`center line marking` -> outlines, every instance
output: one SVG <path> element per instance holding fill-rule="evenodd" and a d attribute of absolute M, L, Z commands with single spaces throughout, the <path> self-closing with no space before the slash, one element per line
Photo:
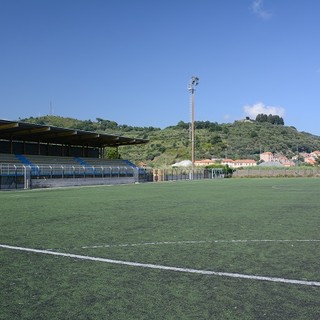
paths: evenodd
<path fill-rule="evenodd" d="M 320 282 L 314 281 L 295 280 L 282 278 L 261 276 L 240 274 L 236 273 L 231 273 L 211 271 L 186 268 L 175 267 L 165 266 L 153 264 L 149 264 L 134 262 L 118 260 L 87 256 L 79 255 L 75 254 L 63 253 L 45 250 L 36 249 L 13 246 L 2 244 L 0 244 L 1 249 L 2 248 L 20 251 L 36 253 L 58 256 L 66 257 L 83 260 L 95 261 L 108 263 L 112 264 L 123 265 L 146 268 L 162 270 L 196 274 L 209 275 L 246 279 L 274 282 L 281 283 L 303 285 L 312 286 L 316 286 L 320 287 Z"/>

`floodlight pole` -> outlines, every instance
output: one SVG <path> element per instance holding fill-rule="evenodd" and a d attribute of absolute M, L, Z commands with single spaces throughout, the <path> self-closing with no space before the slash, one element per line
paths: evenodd
<path fill-rule="evenodd" d="M 189 84 L 188 89 L 191 94 L 191 150 L 192 148 L 191 152 L 192 170 L 192 174 L 191 178 L 193 181 L 194 177 L 195 155 L 195 139 L 194 120 L 194 99 L 195 87 L 198 85 L 199 79 L 198 77 L 192 76 Z"/>

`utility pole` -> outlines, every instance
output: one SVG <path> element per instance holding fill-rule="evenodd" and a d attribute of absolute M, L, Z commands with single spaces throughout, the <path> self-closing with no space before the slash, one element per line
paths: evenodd
<path fill-rule="evenodd" d="M 194 120 L 194 99 L 195 87 L 197 86 L 199 82 L 199 78 L 194 76 L 192 76 L 189 84 L 188 89 L 191 95 L 191 151 L 192 171 L 192 176 L 191 178 L 193 181 L 194 177 L 194 171 L 195 153 L 195 139 Z"/>

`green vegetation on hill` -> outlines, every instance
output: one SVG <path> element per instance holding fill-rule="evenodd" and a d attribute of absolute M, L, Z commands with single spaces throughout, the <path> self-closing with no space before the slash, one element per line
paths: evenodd
<path fill-rule="evenodd" d="M 299 132 L 293 127 L 268 122 L 252 121 L 235 121 L 234 123 L 220 124 L 208 121 L 195 121 L 195 134 L 196 140 L 195 145 L 196 159 L 213 158 L 229 158 L 233 159 L 244 158 L 259 160 L 259 153 L 267 151 L 278 152 L 290 157 L 294 156 L 298 152 L 308 152 L 320 150 L 320 137 L 304 132 Z M 191 158 L 191 148 L 189 124 L 181 121 L 176 125 L 162 129 L 153 127 L 138 127 L 126 125 L 121 125 L 113 121 L 98 118 L 94 121 L 88 120 L 81 121 L 76 119 L 53 116 L 45 116 L 41 117 L 22 119 L 21 121 L 89 131 L 96 131 L 101 133 L 121 135 L 131 137 L 149 139 L 149 143 L 145 145 L 119 147 L 119 152 L 122 158 L 128 159 L 136 163 L 142 161 L 153 167 L 166 166 L 182 160 Z"/>

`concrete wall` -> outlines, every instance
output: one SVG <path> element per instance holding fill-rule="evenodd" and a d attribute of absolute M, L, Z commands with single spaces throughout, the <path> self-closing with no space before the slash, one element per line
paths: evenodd
<path fill-rule="evenodd" d="M 233 173 L 232 177 L 319 177 L 320 175 L 320 168 L 300 169 L 288 169 L 284 168 L 280 169 L 276 169 L 249 169 L 237 170 Z"/>
<path fill-rule="evenodd" d="M 131 177 L 123 177 L 119 178 L 79 178 L 57 179 L 31 179 L 31 189 L 40 188 L 66 187 L 77 186 L 103 185 L 129 184 L 135 182 L 135 178 Z"/>

